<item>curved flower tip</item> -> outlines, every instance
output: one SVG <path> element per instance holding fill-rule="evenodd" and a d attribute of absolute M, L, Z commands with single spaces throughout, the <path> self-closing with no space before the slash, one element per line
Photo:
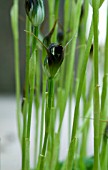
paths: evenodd
<path fill-rule="evenodd" d="M 44 9 L 43 0 L 25 0 L 25 6 L 26 14 L 27 14 L 29 19 L 34 26 L 38 26 L 39 25 L 43 22 L 44 18 Z"/>

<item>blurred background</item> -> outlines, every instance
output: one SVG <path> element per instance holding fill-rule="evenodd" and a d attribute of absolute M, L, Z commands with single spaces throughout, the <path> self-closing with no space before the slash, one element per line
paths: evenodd
<path fill-rule="evenodd" d="M 8 0 L 0 0 L 0 170 L 18 170 L 20 169 L 21 161 L 21 152 L 18 140 L 17 134 L 16 113 L 15 92 L 15 84 L 14 65 L 14 49 L 13 38 L 10 19 L 10 10 L 12 6 L 12 0 L 6 1 Z M 19 35 L 20 33 L 19 39 L 20 61 L 20 70 L 21 90 L 21 92 L 24 84 L 25 68 L 25 31 L 24 33 L 25 25 L 25 16 L 24 1 L 20 0 L 19 1 Z M 105 40 L 106 18 L 106 12 L 107 0 L 105 0 L 105 1 L 100 10 L 100 14 L 99 33 L 99 43 L 103 45 Z M 89 29 L 91 17 L 92 9 L 90 6 L 89 10 L 88 25 L 87 35 Z M 62 149 L 63 153 L 63 157 L 65 157 L 67 150 L 65 144 L 65 148 L 63 145 Z M 64 134 L 64 140 L 65 138 L 65 132 Z M 93 149 L 91 149 L 91 152 L 93 152 Z M 46 29 L 47 31 L 47 27 L 46 25 Z M 65 120 L 66 122 L 66 117 Z M 65 131 L 66 133 L 66 128 Z"/>
<path fill-rule="evenodd" d="M 1 39 L 0 44 L 0 94 L 15 94 L 15 86 L 14 67 L 14 53 L 13 38 L 11 26 L 10 15 L 10 10 L 12 6 L 12 0 L 7 1 L 5 0 L 0 0 L 0 35 Z M 19 39 L 20 57 L 20 68 L 21 86 L 22 86 L 24 78 L 25 62 L 25 35 L 24 31 L 25 27 L 25 16 L 24 1 L 20 0 L 19 1 L 19 29 L 20 35 Z"/>

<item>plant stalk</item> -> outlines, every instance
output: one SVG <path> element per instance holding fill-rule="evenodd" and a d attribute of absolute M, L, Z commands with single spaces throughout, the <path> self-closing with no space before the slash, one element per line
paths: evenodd
<path fill-rule="evenodd" d="M 98 76 L 98 71 L 99 73 L 98 64 L 98 29 L 99 13 L 99 5 L 100 1 L 98 0 L 97 1 L 93 0 L 92 0 L 93 8 L 93 21 L 94 37 L 94 57 L 93 55 L 94 61 L 94 170 L 100 169 L 99 154 L 99 124 L 100 116 L 99 99 L 99 93 Z"/>

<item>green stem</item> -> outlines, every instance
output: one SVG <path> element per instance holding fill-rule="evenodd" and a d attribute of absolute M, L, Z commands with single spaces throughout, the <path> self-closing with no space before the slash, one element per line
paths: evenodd
<path fill-rule="evenodd" d="M 52 25 L 53 25 L 55 17 L 54 19 L 54 12 L 53 14 L 54 10 L 54 1 L 52 1 L 48 0 L 49 12 L 49 17 L 50 15 L 49 19 L 49 23 L 50 29 Z"/>
<path fill-rule="evenodd" d="M 51 111 L 51 107 L 53 106 L 53 102 L 54 92 L 54 78 L 49 78 L 48 81 L 48 107 Z"/>
<path fill-rule="evenodd" d="M 108 5 L 107 7 L 107 21 L 106 32 L 106 36 L 105 49 L 105 53 L 104 51 L 105 55 L 104 66 L 104 70 L 103 85 L 102 89 L 101 102 L 101 106 L 100 119 L 104 119 L 104 121 L 107 117 L 107 113 L 106 115 L 107 111 L 106 108 L 108 104 L 107 103 L 108 89 Z M 101 121 L 100 124 L 100 128 L 99 130 L 100 134 L 102 134 L 105 127 L 105 123 L 104 125 Z M 101 145 L 101 136 L 100 137 L 100 140 L 99 141 Z"/>
<path fill-rule="evenodd" d="M 59 1 L 61 0 L 55 0 L 54 4 L 54 8 L 55 20 L 58 19 L 58 15 L 59 7 Z"/>
<path fill-rule="evenodd" d="M 34 93 L 34 88 L 32 88 L 34 87 L 30 88 L 30 96 L 29 103 L 28 116 L 27 130 L 27 138 L 30 139 L 30 135 L 31 121 L 31 117 L 32 109 L 32 105 Z"/>
<path fill-rule="evenodd" d="M 19 140 L 21 141 L 21 125 L 20 121 L 21 123 L 20 113 L 21 109 L 20 108 L 20 77 L 19 62 L 19 50 L 18 39 L 16 38 L 15 37 L 14 42 L 15 48 L 14 46 L 15 50 L 15 72 L 16 86 L 16 95 L 17 109 L 17 117 L 18 131 Z"/>
<path fill-rule="evenodd" d="M 34 94 L 34 90 L 35 76 L 35 60 L 34 62 L 35 58 L 35 54 L 36 54 L 34 51 L 35 46 L 36 48 L 36 43 L 34 46 L 35 41 L 33 44 L 33 50 L 32 55 L 34 56 L 30 56 L 34 58 L 30 60 L 34 60 L 30 62 L 32 63 L 31 64 L 34 64 L 30 66 L 32 67 L 29 67 L 32 69 L 28 71 L 30 72 L 29 75 L 30 73 L 29 77 L 30 89 L 30 96 L 29 103 L 28 116 L 27 131 L 27 138 L 30 139 L 30 134 L 31 120 L 32 106 L 33 98 Z M 34 28 L 36 29 L 36 33 L 38 28 Z"/>
<path fill-rule="evenodd" d="M 99 95 L 98 78 L 98 28 L 99 12 L 99 0 L 95 1 L 96 0 L 92 0 L 93 8 L 93 20 L 94 36 L 94 58 L 93 56 L 94 60 L 94 87 L 95 85 L 94 94 L 94 170 L 100 169 L 99 160 L 99 121 L 100 117 L 99 104 Z"/>
<path fill-rule="evenodd" d="M 35 146 L 34 161 L 34 167 L 36 167 L 36 163 L 38 155 L 38 154 L 39 148 L 38 150 L 39 145 L 38 141 L 39 137 L 39 113 L 40 99 L 40 85 L 41 87 L 40 82 L 41 84 L 40 76 L 41 78 L 40 73 L 40 59 L 38 51 L 36 49 L 36 82 L 35 89 L 36 93 L 35 100 L 35 110 L 36 108 L 35 112 L 36 120 L 35 137 Z M 37 27 L 36 33 L 35 33 L 38 38 L 38 29 Z M 35 43 L 35 47 L 36 45 L 38 43 Z"/>
<path fill-rule="evenodd" d="M 21 125 L 20 121 L 21 123 L 20 113 L 21 109 L 20 108 L 20 75 L 19 60 L 19 37 L 18 22 L 18 8 L 19 10 L 18 0 L 14 0 L 14 1 L 11 11 L 11 22 L 13 34 L 14 42 L 14 47 L 15 63 L 15 77 L 16 91 L 16 95 L 17 111 L 16 109 L 17 117 L 18 132 L 18 136 L 21 143 Z"/>
<path fill-rule="evenodd" d="M 48 78 L 48 102 L 47 100 L 48 103 L 46 105 L 45 120 L 45 133 L 44 142 L 42 150 L 42 155 L 45 156 L 46 150 L 48 139 L 49 134 L 50 130 L 49 128 L 50 126 L 50 121 L 52 112 L 51 111 L 52 106 L 54 106 L 54 79 L 52 78 Z M 40 168 L 38 169 L 43 170 L 44 166 L 44 157 L 40 157 Z"/>
<path fill-rule="evenodd" d="M 43 132 L 44 126 L 43 127 L 44 123 L 44 115 L 45 103 L 45 99 L 46 85 L 46 74 L 45 76 L 43 69 L 42 71 L 43 75 L 42 73 L 43 77 L 42 81 L 43 79 L 42 84 L 42 106 L 41 119 L 41 124 L 40 137 L 40 153 L 42 148 Z M 45 50 L 43 50 L 43 57 L 45 54 Z"/>
<path fill-rule="evenodd" d="M 28 109 L 28 113 L 27 128 L 27 137 L 26 135 L 28 143 L 27 145 L 28 148 L 26 148 L 25 153 L 26 151 L 26 158 L 27 156 L 26 160 L 28 160 L 26 167 L 26 170 L 29 170 L 30 168 L 30 135 L 31 123 L 32 110 L 32 106 L 34 94 L 34 89 L 35 79 L 35 75 L 36 59 L 36 54 L 34 48 L 35 50 L 34 45 L 33 43 L 32 45 L 33 47 L 32 52 L 31 59 L 30 57 L 29 64 L 29 79 L 30 91 L 29 102 Z M 37 29 L 36 27 L 35 29 Z"/>
<path fill-rule="evenodd" d="M 92 110 L 92 106 L 93 90 L 94 85 L 93 82 L 93 74 L 92 74 L 89 87 L 87 98 L 84 100 L 84 107 L 83 105 L 84 111 L 83 110 L 84 114 L 83 115 L 84 119 L 83 124 L 81 128 L 83 133 L 82 134 L 82 138 L 80 150 L 80 155 L 81 161 L 80 161 L 82 165 L 83 161 L 82 161 L 87 155 L 86 156 L 87 143 L 87 139 L 89 132 L 88 133 L 89 129 L 90 121 L 89 116 L 90 118 Z"/>
<path fill-rule="evenodd" d="M 108 74 L 108 2 L 107 4 L 107 21 L 106 32 L 106 36 L 105 49 L 105 61 L 104 66 L 105 64 L 104 70 L 104 74 Z"/>
<path fill-rule="evenodd" d="M 66 165 L 67 170 L 70 170 L 70 166 L 71 168 L 73 164 L 73 161 L 75 149 L 76 141 L 75 143 L 77 129 L 78 125 L 79 111 L 80 97 L 81 97 L 83 85 L 85 74 L 87 63 L 90 49 L 92 41 L 93 33 L 93 24 L 91 24 L 91 26 L 88 40 L 87 45 L 85 52 L 84 58 L 83 65 L 80 77 L 80 81 L 79 83 L 77 95 L 75 108 L 74 115 L 73 124 L 72 133 L 71 142 L 69 148 L 68 156 L 67 161 L 67 167 Z"/>
<path fill-rule="evenodd" d="M 88 0 L 85 0 L 83 6 L 84 4 L 84 11 L 83 18 L 80 19 L 79 32 L 79 45 L 83 45 L 86 44 L 86 30 L 87 26 L 86 28 L 87 23 L 88 9 Z M 82 64 L 84 55 L 85 48 L 84 47 L 86 46 L 82 47 L 81 47 L 78 52 L 78 63 L 77 70 L 77 74 L 76 81 L 77 79 L 76 83 L 75 94 L 77 94 L 78 85 L 79 81 Z"/>
<path fill-rule="evenodd" d="M 26 160 L 26 155 L 25 157 L 26 152 L 25 154 L 26 148 L 26 140 L 27 124 L 27 117 L 28 107 L 27 109 L 28 105 L 29 95 L 28 96 L 29 90 L 29 67 L 30 51 L 30 35 L 27 35 L 26 33 L 26 69 L 25 73 L 26 71 L 25 75 L 26 73 L 25 78 L 25 99 L 23 111 L 23 131 L 22 146 L 22 170 L 23 170 L 27 169 L 25 168 Z M 28 19 L 28 16 L 26 19 L 26 29 L 29 30 L 30 28 L 30 23 Z"/>
<path fill-rule="evenodd" d="M 107 170 L 108 162 L 108 158 L 107 154 L 108 148 L 108 138 L 105 136 L 103 136 L 102 147 L 102 149 L 100 157 L 100 161 L 101 169 L 103 170 Z M 103 160 L 103 158 L 104 158 L 104 159 Z"/>
<path fill-rule="evenodd" d="M 71 131 L 71 122 L 72 108 L 72 92 L 71 95 L 69 98 L 69 108 L 68 121 L 68 143 L 70 143 Z"/>

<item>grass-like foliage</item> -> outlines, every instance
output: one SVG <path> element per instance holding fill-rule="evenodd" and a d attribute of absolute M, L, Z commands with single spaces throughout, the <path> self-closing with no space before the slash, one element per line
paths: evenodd
<path fill-rule="evenodd" d="M 108 125 L 107 121 L 108 113 L 108 6 L 107 9 L 107 13 L 106 20 L 107 24 L 106 33 L 106 40 L 103 47 L 99 47 L 99 32 L 98 28 L 99 22 L 99 9 L 104 1 L 96 0 L 89 1 L 87 0 L 50 0 L 37 0 L 25 0 L 25 10 L 27 15 L 26 20 L 25 34 L 26 36 L 26 58 L 25 83 L 22 104 L 20 107 L 20 86 L 19 63 L 19 49 L 18 45 L 19 41 L 18 22 L 18 0 L 15 0 L 11 12 L 12 30 L 13 30 L 15 54 L 15 67 L 17 110 L 18 134 L 21 145 L 22 153 L 22 170 L 31 170 L 30 163 L 31 156 L 30 153 L 31 140 L 32 108 L 34 102 L 35 110 L 35 123 L 34 152 L 34 165 L 33 170 L 93 170 L 107 170 L 108 166 Z M 68 106 L 68 126 L 67 128 L 68 148 L 66 159 L 61 163 L 59 157 L 60 151 L 60 143 L 62 139 L 61 133 L 63 120 L 65 113 L 66 106 Z M 93 138 L 94 142 L 94 154 L 89 157 L 87 152 L 88 148 L 88 139 L 91 140 L 89 137 L 90 122 L 92 122 L 94 126 Z M 93 11 L 91 24 L 88 37 L 86 35 L 89 4 L 91 5 Z M 45 25 L 49 26 L 49 30 L 46 35 L 44 35 L 45 29 Z M 99 80 L 100 72 L 101 74 L 100 81 Z M 101 82 L 102 86 L 100 88 L 100 82 Z M 58 127 L 56 123 L 56 122 L 58 122 Z"/>

